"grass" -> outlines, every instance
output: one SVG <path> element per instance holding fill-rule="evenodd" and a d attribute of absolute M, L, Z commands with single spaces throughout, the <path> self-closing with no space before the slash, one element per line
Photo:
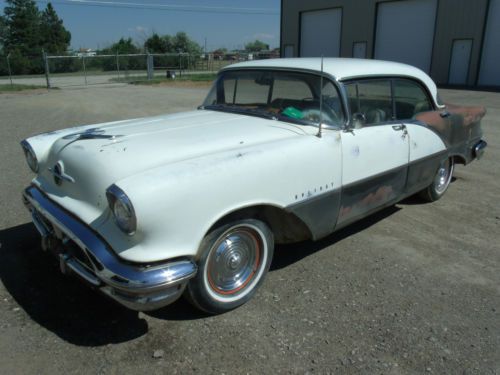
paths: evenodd
<path fill-rule="evenodd" d="M 0 84 L 0 93 L 9 92 L 17 92 L 27 90 L 42 89 L 46 88 L 46 86 L 34 85 L 14 84 L 13 85 L 9 84 Z"/>
<path fill-rule="evenodd" d="M 147 79 L 147 76 L 141 76 L 118 78 L 112 78 L 111 81 L 116 82 L 125 82 L 130 84 L 139 85 L 161 85 L 174 83 L 179 82 L 191 82 L 210 83 L 216 78 L 216 74 L 212 73 L 204 73 L 200 74 L 185 74 L 181 76 L 178 74 L 174 80 L 164 77 L 157 77 L 150 80 Z"/>

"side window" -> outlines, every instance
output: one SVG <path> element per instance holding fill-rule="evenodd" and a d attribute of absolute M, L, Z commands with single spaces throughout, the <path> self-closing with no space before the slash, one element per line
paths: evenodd
<path fill-rule="evenodd" d="M 412 119 L 417 113 L 433 110 L 433 108 L 428 96 L 424 89 L 417 83 L 409 80 L 401 79 L 394 79 L 394 94 L 396 113 L 396 119 Z"/>
<path fill-rule="evenodd" d="M 359 81 L 346 85 L 348 97 L 352 114 L 364 119 L 364 124 L 367 125 L 385 122 L 393 120 L 391 85 L 391 80 L 369 80 L 365 81 Z"/>

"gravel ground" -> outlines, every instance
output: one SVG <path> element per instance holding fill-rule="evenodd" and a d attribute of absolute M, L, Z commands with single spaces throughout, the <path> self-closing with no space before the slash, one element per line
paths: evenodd
<path fill-rule="evenodd" d="M 500 374 L 500 206 L 498 202 L 500 173 L 500 93 L 442 90 L 444 100 L 456 103 L 485 105 L 489 111 L 482 124 L 489 147 L 483 160 L 456 168 L 454 181 L 443 199 L 431 204 L 422 204 L 413 198 L 404 201 L 316 243 L 308 242 L 278 248 L 268 277 L 253 300 L 241 308 L 221 316 L 205 316 L 182 300 L 160 311 L 149 313 L 132 312 L 90 290 L 79 282 L 61 275 L 53 259 L 40 251 L 39 237 L 21 203 L 20 193 L 31 177 L 18 144 L 21 139 L 32 134 L 79 124 L 122 119 L 190 109 L 201 103 L 206 90 L 162 87 L 102 87 L 75 90 L 62 90 L 0 95 L 0 178 L 1 204 L 4 214 L 0 216 L 0 373 L 95 373 L 110 374 L 145 373 L 275 373 L 448 374 Z"/>

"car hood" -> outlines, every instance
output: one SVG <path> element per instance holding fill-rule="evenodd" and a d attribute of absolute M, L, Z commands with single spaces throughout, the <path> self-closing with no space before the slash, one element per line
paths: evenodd
<path fill-rule="evenodd" d="M 241 149 L 258 144 L 280 141 L 288 138 L 306 134 L 304 127 L 258 117 L 204 110 L 182 113 L 93 126 L 84 130 L 79 129 L 56 140 L 50 150 L 43 169 L 37 179 L 37 183 L 54 199 L 67 206 L 73 204 L 82 205 L 74 208 L 73 213 L 77 210 L 86 221 L 91 221 L 97 218 L 107 206 L 105 191 L 112 184 L 126 177 L 166 164 L 199 157 L 205 157 L 218 152 L 234 150 L 236 154 Z M 57 164 L 67 178 L 62 180 L 59 185 L 54 182 L 53 170 Z"/>

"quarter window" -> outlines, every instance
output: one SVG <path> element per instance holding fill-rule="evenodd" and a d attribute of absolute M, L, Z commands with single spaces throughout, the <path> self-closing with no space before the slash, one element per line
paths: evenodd
<path fill-rule="evenodd" d="M 431 111 L 433 108 L 428 96 L 422 87 L 417 83 L 409 80 L 401 79 L 394 79 L 394 94 L 396 115 L 396 119 L 410 119 L 420 112 Z"/>

